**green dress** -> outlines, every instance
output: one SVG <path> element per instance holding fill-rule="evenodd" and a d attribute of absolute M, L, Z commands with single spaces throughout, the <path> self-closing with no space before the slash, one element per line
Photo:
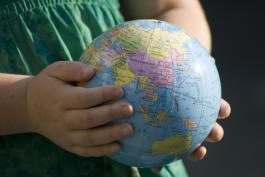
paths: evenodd
<path fill-rule="evenodd" d="M 93 39 L 109 28 L 124 21 L 119 9 L 119 4 L 118 0 L 0 0 L 0 72 L 22 74 L 36 75 L 49 64 L 59 60 L 77 60 L 82 52 Z M 154 174 L 148 169 L 139 169 L 123 165 L 113 161 L 106 157 L 96 158 L 83 158 L 65 151 L 39 134 L 24 134 L 4 136 L 0 136 L 0 177 L 116 177 L 128 177 L 132 176 L 153 177 L 157 176 L 166 177 L 187 177 L 186 172 L 181 160 L 164 167 L 160 174 Z"/>

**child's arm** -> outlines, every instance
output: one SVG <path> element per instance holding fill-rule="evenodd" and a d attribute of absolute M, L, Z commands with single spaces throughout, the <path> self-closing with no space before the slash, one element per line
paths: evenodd
<path fill-rule="evenodd" d="M 26 106 L 26 94 L 27 86 L 31 79 L 33 79 L 29 76 L 19 75 L 4 74 L 0 73 L 0 135 L 26 132 L 30 131 L 30 125 L 28 124 Z"/>
<path fill-rule="evenodd" d="M 211 39 L 209 27 L 202 8 L 198 0 L 121 0 L 122 9 L 124 13 L 125 17 L 130 20 L 135 19 L 145 19 L 149 18 L 156 19 L 160 19 L 171 23 L 176 24 L 184 29 L 189 33 L 195 37 L 209 50 L 211 49 Z"/>
<path fill-rule="evenodd" d="M 177 25 L 181 27 L 189 33 L 195 37 L 210 51 L 211 49 L 211 37 L 209 27 L 205 15 L 201 6 L 199 0 L 121 0 L 122 11 L 124 15 L 127 20 L 140 19 L 148 19 L 148 18 L 164 20 Z M 209 136 L 207 139 L 208 142 L 216 142 L 221 140 L 223 136 L 224 132 L 222 127 L 217 123 L 216 123 Z M 231 109 L 229 104 L 226 101 L 222 100 L 220 111 L 218 118 L 221 119 L 227 118 L 230 114 Z M 204 146 L 200 146 L 195 150 L 189 158 L 193 160 L 199 160 L 203 158 L 206 153 L 206 149 Z"/>
<path fill-rule="evenodd" d="M 129 124 L 113 125 L 105 125 L 112 121 L 127 117 L 132 114 L 132 107 L 127 103 L 123 103 L 103 104 L 103 103 L 121 98 L 123 94 L 122 89 L 111 86 L 105 87 L 89 88 L 78 87 L 73 83 L 86 81 L 91 78 L 95 72 L 92 68 L 78 62 L 58 62 L 48 66 L 41 73 L 34 77 L 8 74 L 0 74 L 0 135 L 4 135 L 16 133 L 33 132 L 38 133 L 46 137 L 64 149 L 76 154 L 83 156 L 101 156 L 116 153 L 120 148 L 119 144 L 115 142 L 127 136 L 132 133 L 132 128 Z"/>

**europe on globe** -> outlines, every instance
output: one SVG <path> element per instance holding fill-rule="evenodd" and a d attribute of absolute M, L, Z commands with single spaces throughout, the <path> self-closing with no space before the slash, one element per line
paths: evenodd
<path fill-rule="evenodd" d="M 114 155 L 110 156 L 110 158 L 124 164 L 139 167 L 155 167 L 162 166 L 176 160 L 184 158 L 193 151 L 205 140 L 216 120 L 220 106 L 221 98 L 221 87 L 218 72 L 214 60 L 203 46 L 193 37 L 189 35 L 177 26 L 162 21 L 154 20 L 136 20 L 123 23 L 109 30 L 98 37 L 91 43 L 80 58 L 81 62 L 87 64 L 96 69 L 96 73 L 93 79 L 86 83 L 84 87 L 96 87 L 108 85 L 114 85 L 123 88 L 125 95 L 121 101 L 129 102 L 134 107 L 134 112 L 131 117 L 114 122 L 116 124 L 127 122 L 133 126 L 134 131 L 133 135 L 120 141 L 122 148 L 120 152 Z"/>

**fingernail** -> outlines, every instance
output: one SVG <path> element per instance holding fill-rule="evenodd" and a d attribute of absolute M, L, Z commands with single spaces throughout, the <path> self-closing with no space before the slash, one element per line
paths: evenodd
<path fill-rule="evenodd" d="M 224 118 L 228 117 L 230 113 L 228 112 L 230 112 L 229 108 L 230 110 L 228 103 L 224 103 L 221 105 L 220 118 Z"/>
<path fill-rule="evenodd" d="M 120 149 L 120 145 L 116 144 L 115 143 L 112 147 L 111 145 L 111 152 L 114 153 L 118 152 Z"/>
<path fill-rule="evenodd" d="M 121 130 L 122 134 L 126 136 L 131 135 L 133 131 L 131 126 L 127 125 L 126 125 L 124 126 L 123 126 Z"/>
<path fill-rule="evenodd" d="M 95 72 L 95 69 L 91 67 L 87 67 L 89 68 L 86 68 L 86 72 L 90 74 Z"/>
<path fill-rule="evenodd" d="M 132 114 L 132 110 L 133 110 L 132 106 L 126 103 L 124 105 L 123 103 L 121 110 L 123 115 L 128 116 Z"/>
<path fill-rule="evenodd" d="M 123 95 L 123 89 L 118 87 L 116 87 L 114 91 L 114 95 L 117 97 L 122 97 Z"/>
<path fill-rule="evenodd" d="M 87 80 L 87 77 L 90 77 L 94 75 L 95 71 L 95 69 L 90 67 L 88 67 L 84 69 L 81 71 L 82 78 L 86 78 Z"/>
<path fill-rule="evenodd" d="M 207 149 L 203 146 L 198 147 L 188 158 L 188 159 L 192 161 L 197 161 L 202 160 L 205 156 L 207 152 Z"/>

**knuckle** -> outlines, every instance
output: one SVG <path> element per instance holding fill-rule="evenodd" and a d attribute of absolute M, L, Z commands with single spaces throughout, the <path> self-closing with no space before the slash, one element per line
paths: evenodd
<path fill-rule="evenodd" d="M 80 116 L 79 119 L 80 123 L 79 121 L 80 125 L 88 125 L 89 121 L 88 120 L 88 116 L 84 113 L 82 113 L 78 116 Z"/>
<path fill-rule="evenodd" d="M 108 146 L 108 154 L 112 154 L 117 153 L 120 149 L 120 145 L 117 143 L 112 144 L 109 148 Z"/>
<path fill-rule="evenodd" d="M 98 145 L 98 141 L 94 138 L 89 138 L 85 141 L 87 141 L 86 144 L 89 145 L 96 145 L 94 146 Z"/>
<path fill-rule="evenodd" d="M 79 137 L 75 135 L 77 134 L 76 133 L 72 133 L 69 135 L 69 139 L 68 142 L 69 140 L 68 144 L 70 145 L 70 149 L 71 147 L 73 151 L 74 150 L 74 146 L 79 143 L 76 143 L 79 141 Z"/>
<path fill-rule="evenodd" d="M 110 155 L 115 153 L 120 149 L 119 145 L 114 143 L 115 144 L 112 144 L 108 146 L 103 147 L 102 150 L 101 156 L 102 155 Z"/>
<path fill-rule="evenodd" d="M 73 121 L 75 121 L 73 119 L 69 118 L 67 114 L 63 114 L 63 116 L 61 116 L 66 118 L 64 119 L 63 119 L 61 124 L 65 129 L 65 130 L 70 132 L 70 139 L 72 136 L 72 130 L 75 129 L 75 125 Z"/>
<path fill-rule="evenodd" d="M 86 134 L 82 133 L 72 133 L 71 138 L 71 144 L 73 145 L 80 146 L 84 146 L 89 147 L 91 145 L 91 141 L 90 141 L 88 136 Z"/>
<path fill-rule="evenodd" d="M 88 133 L 83 134 L 81 138 L 81 143 L 86 146 L 88 146 L 97 145 L 98 143 L 98 141 L 96 137 L 92 136 L 91 136 L 90 132 L 86 132 Z"/>
<path fill-rule="evenodd" d="M 54 106 L 56 106 L 62 109 L 67 107 L 67 105 L 64 99 L 63 100 L 60 93 L 57 94 L 54 94 L 54 96 L 50 98 Z"/>
<path fill-rule="evenodd" d="M 65 61 L 58 61 L 56 62 L 51 65 L 51 69 L 62 70 L 60 69 L 64 68 L 65 64 Z"/>
<path fill-rule="evenodd" d="M 81 127 L 89 128 L 94 127 L 96 125 L 97 119 L 96 119 L 91 115 L 90 111 L 86 111 L 82 112 L 79 116 L 80 116 L 79 119 L 78 125 L 79 123 L 81 129 Z"/>
<path fill-rule="evenodd" d="M 114 140 L 119 140 L 117 139 L 121 138 L 122 134 L 120 132 L 119 134 L 119 129 L 116 127 L 115 126 L 112 130 L 111 128 L 111 132 L 110 130 L 108 134 L 109 138 L 109 139 Z"/>
<path fill-rule="evenodd" d="M 83 66 L 80 64 L 76 64 L 75 70 L 76 72 L 76 77 L 78 77 L 78 79 L 82 80 L 86 77 L 87 73 Z"/>
<path fill-rule="evenodd" d="M 117 116 L 117 109 L 115 105 L 109 105 L 107 108 L 108 112 L 107 110 L 108 113 L 108 116 L 113 119 L 115 119 Z"/>
<path fill-rule="evenodd" d="M 109 98 L 108 94 L 109 95 L 108 93 L 110 92 L 108 90 L 110 89 L 107 87 L 101 87 L 101 93 L 103 100 L 108 100 Z"/>
<path fill-rule="evenodd" d="M 95 156 L 96 157 L 100 157 L 108 154 L 109 149 L 106 147 L 101 147 L 99 148 L 95 151 L 94 157 Z"/>
<path fill-rule="evenodd" d="M 93 116 L 92 116 L 90 112 L 87 112 L 87 113 L 83 115 L 82 119 L 83 119 L 81 123 L 82 123 L 82 125 L 88 128 L 91 128 L 97 126 L 98 122 L 98 119 Z"/>

